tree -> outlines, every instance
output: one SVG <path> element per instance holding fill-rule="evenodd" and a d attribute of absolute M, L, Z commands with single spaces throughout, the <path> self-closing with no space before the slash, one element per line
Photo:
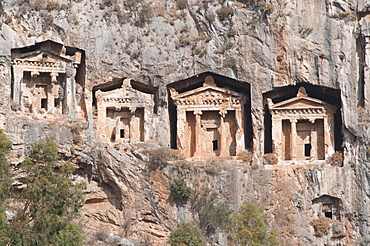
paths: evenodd
<path fill-rule="evenodd" d="M 18 191 L 5 193 L 5 199 L 11 201 L 10 207 L 14 214 L 12 218 L 5 223 L 5 229 L 0 231 L 0 245 L 21 245 L 25 246 L 44 245 L 63 245 L 74 246 L 83 245 L 83 235 L 82 231 L 76 224 L 72 223 L 83 203 L 83 197 L 82 190 L 84 184 L 73 184 L 70 178 L 74 170 L 72 164 L 66 162 L 62 165 L 58 165 L 58 154 L 56 146 L 52 141 L 45 144 L 41 143 L 33 144 L 30 156 L 21 164 L 21 168 L 25 175 L 23 182 L 26 187 Z M 2 214 L 4 217 L 4 209 Z"/>
<path fill-rule="evenodd" d="M 197 226 L 190 223 L 181 223 L 175 230 L 171 232 L 169 242 L 170 245 L 175 246 L 200 246 L 204 245 L 205 242 L 203 234 Z"/>
<path fill-rule="evenodd" d="M 223 229 L 227 223 L 228 217 L 231 213 L 231 211 L 226 204 L 221 202 L 217 202 L 217 193 L 212 191 L 207 188 L 203 188 L 198 191 L 194 191 L 190 200 L 190 208 L 195 220 L 198 222 L 199 227 L 203 232 L 207 236 L 211 235 L 218 228 Z"/>
<path fill-rule="evenodd" d="M 259 246 L 274 246 L 279 244 L 277 237 L 277 232 L 274 230 L 270 230 L 268 223 L 267 217 L 262 206 L 258 204 L 251 203 L 247 203 L 242 205 L 239 212 L 236 212 L 229 216 L 228 222 L 227 229 L 229 233 L 229 237 L 231 240 L 230 245 L 234 246 L 238 245 Z"/>
<path fill-rule="evenodd" d="M 0 245 L 5 245 L 11 239 L 6 234 L 8 227 L 6 212 L 7 201 L 7 197 L 9 197 L 10 193 L 10 188 L 12 184 L 12 178 L 9 164 L 7 159 L 7 155 L 9 154 L 10 149 L 12 145 L 11 141 L 8 140 L 2 130 L 0 130 Z"/>

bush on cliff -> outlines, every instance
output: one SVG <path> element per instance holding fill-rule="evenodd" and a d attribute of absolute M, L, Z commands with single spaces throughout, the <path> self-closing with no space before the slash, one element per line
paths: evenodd
<path fill-rule="evenodd" d="M 186 186 L 186 184 L 184 180 L 179 180 L 175 179 L 174 182 L 174 183 L 171 187 L 171 191 L 176 199 L 182 202 L 188 200 L 191 194 L 191 188 Z"/>
<path fill-rule="evenodd" d="M 227 228 L 229 233 L 229 245 L 241 245 L 258 246 L 262 245 L 267 246 L 274 246 L 279 244 L 277 237 L 277 232 L 274 230 L 270 230 L 268 222 L 267 217 L 262 206 L 258 204 L 251 203 L 247 203 L 242 205 L 239 212 L 235 212 L 229 217 L 228 222 Z"/>
<path fill-rule="evenodd" d="M 0 245 L 21 245 L 25 246 L 44 245 L 67 245 L 74 246 L 83 245 L 83 235 L 82 231 L 76 224 L 72 223 L 72 219 L 76 216 L 83 203 L 82 184 L 75 185 L 71 182 L 70 177 L 74 169 L 72 165 L 68 163 L 58 166 L 58 154 L 56 146 L 52 141 L 46 144 L 40 143 L 33 144 L 30 156 L 21 165 L 21 169 L 24 174 L 24 178 L 22 181 L 24 187 L 20 189 L 11 189 L 9 183 L 1 187 L 0 194 L 3 206 L 0 212 Z M 4 177 L 12 177 L 10 170 L 5 170 L 9 165 L 7 161 L 3 161 L 2 157 L 8 153 L 10 147 L 6 141 L 2 132 L 0 132 L 0 169 L 6 172 L 5 176 L 3 171 L 0 174 L 0 180 L 6 182 Z"/>
<path fill-rule="evenodd" d="M 189 223 L 181 223 L 175 230 L 171 232 L 170 236 L 169 243 L 172 246 L 201 246 L 205 244 L 205 240 L 203 235 L 201 231 L 196 225 Z"/>

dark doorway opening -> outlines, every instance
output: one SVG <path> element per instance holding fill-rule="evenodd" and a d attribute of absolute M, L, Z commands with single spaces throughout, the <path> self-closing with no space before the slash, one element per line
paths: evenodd
<path fill-rule="evenodd" d="M 325 213 L 325 217 L 332 219 L 332 212 L 325 212 L 324 215 Z"/>
<path fill-rule="evenodd" d="M 43 108 L 47 110 L 47 99 L 46 98 L 42 98 L 41 101 L 41 108 Z"/>
<path fill-rule="evenodd" d="M 212 142 L 213 146 L 213 149 L 214 151 L 219 149 L 218 144 L 218 140 L 213 140 Z"/>
<path fill-rule="evenodd" d="M 306 157 L 310 157 L 311 148 L 311 144 L 305 144 L 304 148 L 305 154 L 304 152 L 305 156 Z"/>
<path fill-rule="evenodd" d="M 125 130 L 124 129 L 120 129 L 120 138 L 124 138 L 125 136 Z"/>

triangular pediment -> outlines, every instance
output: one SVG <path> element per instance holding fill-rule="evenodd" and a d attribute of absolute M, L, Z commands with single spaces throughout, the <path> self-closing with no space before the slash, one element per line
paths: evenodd
<path fill-rule="evenodd" d="M 48 62 L 57 62 L 61 61 L 69 63 L 73 61 L 73 59 L 72 58 L 62 54 L 56 54 L 52 52 L 47 51 L 37 50 L 38 51 L 33 51 L 25 53 L 22 54 L 17 57 L 17 60 L 32 61 L 42 62 L 40 61 Z"/>
<path fill-rule="evenodd" d="M 152 94 L 148 94 L 135 89 L 131 87 L 130 80 L 131 79 L 127 79 L 125 80 L 124 80 L 121 88 L 118 88 L 107 91 L 102 91 L 100 90 L 96 91 L 96 98 L 100 99 L 106 102 L 128 103 L 144 103 L 149 101 L 152 102 L 153 100 L 154 95 Z"/>
<path fill-rule="evenodd" d="M 215 86 L 205 86 L 189 91 L 173 96 L 174 99 L 183 99 L 195 97 L 202 97 L 200 98 L 209 97 L 231 97 L 229 96 L 236 97 L 240 97 L 241 95 L 242 94 L 223 88 L 222 88 Z"/>
<path fill-rule="evenodd" d="M 290 109 L 299 108 L 309 108 L 326 107 L 328 104 L 318 99 L 313 98 L 309 97 L 295 97 L 290 99 L 274 104 L 271 108 L 271 109 L 275 109 L 292 108 Z"/>

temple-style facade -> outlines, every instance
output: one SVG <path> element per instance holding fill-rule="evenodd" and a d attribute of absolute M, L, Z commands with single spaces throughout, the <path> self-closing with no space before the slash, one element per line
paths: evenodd
<path fill-rule="evenodd" d="M 149 117 L 153 114 L 154 102 L 154 95 L 141 92 L 132 88 L 130 83 L 130 79 L 124 79 L 121 88 L 116 89 L 109 91 L 104 91 L 98 90 L 95 95 L 97 102 L 97 128 L 99 135 L 100 141 L 108 141 L 117 143 L 122 142 L 129 142 L 133 143 L 138 142 L 143 142 L 148 139 Z"/>
<path fill-rule="evenodd" d="M 323 160 L 334 154 L 334 114 L 336 110 L 335 106 L 326 103 L 322 101 L 308 96 L 304 87 L 300 87 L 296 97 L 274 104 L 271 99 L 267 99 L 270 112 L 272 116 L 272 134 L 273 152 L 277 155 L 280 160 Z"/>
<path fill-rule="evenodd" d="M 170 89 L 172 99 L 177 109 L 177 147 L 184 150 L 187 157 L 233 156 L 245 150 L 244 127 L 244 121 L 243 114 L 246 101 L 246 96 L 240 93 L 225 88 L 217 87 L 212 76 L 206 76 L 203 86 L 186 92 L 179 93 L 173 88 Z"/>
<path fill-rule="evenodd" d="M 82 52 L 75 48 L 66 48 L 61 44 L 50 41 L 46 41 L 33 46 L 15 49 L 12 50 L 12 67 L 13 71 L 12 86 L 12 99 L 14 104 L 18 105 L 18 109 L 24 113 L 32 113 L 34 117 L 46 115 L 59 118 L 63 115 L 70 118 L 85 118 L 82 105 L 84 101 L 83 85 L 79 85 L 76 81 L 76 77 L 78 69 L 81 63 Z"/>

